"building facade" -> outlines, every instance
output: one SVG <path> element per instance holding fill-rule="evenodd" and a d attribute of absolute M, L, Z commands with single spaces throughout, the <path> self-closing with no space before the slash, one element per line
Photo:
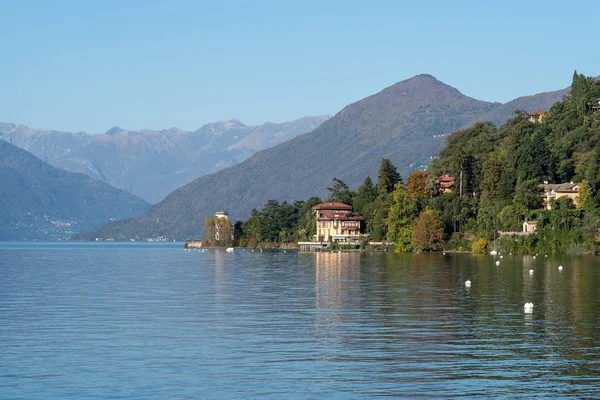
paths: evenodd
<path fill-rule="evenodd" d="M 451 193 L 454 186 L 455 185 L 455 181 L 453 177 L 448 174 L 446 174 L 435 178 L 435 183 L 438 196 L 439 195 L 445 194 L 447 193 Z"/>
<path fill-rule="evenodd" d="M 352 211 L 352 207 L 346 204 L 335 202 L 325 202 L 312 207 L 316 214 L 316 218 L 317 232 L 314 238 L 317 241 L 350 242 L 357 241 L 361 234 L 364 218 Z"/>
<path fill-rule="evenodd" d="M 571 199 L 574 205 L 577 205 L 578 190 L 580 185 L 577 183 L 570 182 L 572 183 L 550 184 L 545 183 L 541 185 L 542 194 L 541 192 L 544 203 L 545 209 L 551 209 L 551 200 L 556 199 L 567 197 Z"/>

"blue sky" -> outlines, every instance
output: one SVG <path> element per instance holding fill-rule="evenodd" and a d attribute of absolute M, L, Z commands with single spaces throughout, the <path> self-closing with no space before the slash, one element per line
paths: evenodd
<path fill-rule="evenodd" d="M 180 127 L 193 130 L 208 122 L 236 118 L 248 124 L 285 121 L 308 115 L 333 114 L 348 104 L 417 74 L 428 73 L 472 97 L 490 101 L 505 102 L 519 96 L 568 87 L 574 68 L 585 75 L 600 76 L 600 53 L 597 46 L 597 17 L 600 13 L 600 2 L 585 2 L 573 7 L 564 2 L 544 1 L 301 1 L 297 2 L 277 1 L 25 1 L 3 1 L 0 17 L 0 51 L 4 58 L 0 65 L 0 121 L 24 124 L 31 127 L 100 133 L 115 125 L 128 129 Z"/>

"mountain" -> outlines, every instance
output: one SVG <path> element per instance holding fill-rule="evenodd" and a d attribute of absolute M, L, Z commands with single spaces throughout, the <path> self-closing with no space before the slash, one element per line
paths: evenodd
<path fill-rule="evenodd" d="M 83 132 L 74 133 L 49 130 L 34 130 L 21 125 L 0 123 L 0 138 L 31 152 L 38 157 L 56 167 L 70 171 L 82 173 L 132 193 L 150 202 L 160 201 L 170 192 L 200 176 L 211 173 L 243 161 L 257 151 L 277 144 L 312 130 L 330 116 L 324 115 L 304 118 L 279 124 L 270 123 L 254 126 L 248 126 L 237 120 L 224 121 L 208 124 L 193 132 L 178 129 L 130 131 L 115 127 L 100 135 L 94 135 Z"/>
<path fill-rule="evenodd" d="M 92 229 L 113 220 L 132 217 L 140 214 L 148 208 L 149 204 L 137 197 L 99 181 L 91 179 L 86 175 L 64 171 L 51 166 L 23 149 L 0 140 L 0 227 L 0 240 L 39 240 L 43 241 L 64 240 L 76 233 Z"/>
<path fill-rule="evenodd" d="M 334 177 L 340 178 L 354 188 L 368 175 L 376 178 L 381 157 L 390 158 L 404 176 L 410 171 L 425 165 L 443 146 L 447 135 L 500 105 L 473 99 L 429 75 L 420 75 L 396 84 L 346 107 L 312 131 L 266 150 L 259 151 L 244 162 L 213 174 L 201 177 L 175 191 L 140 217 L 107 225 L 91 234 L 123 239 L 163 235 L 173 238 L 182 239 L 201 236 L 204 229 L 204 218 L 219 210 L 228 210 L 232 219 L 246 219 L 252 208 L 260 208 L 269 199 L 286 200 L 305 199 L 314 195 L 324 196 L 326 188 Z M 86 234 L 79 237 L 85 240 Z"/>

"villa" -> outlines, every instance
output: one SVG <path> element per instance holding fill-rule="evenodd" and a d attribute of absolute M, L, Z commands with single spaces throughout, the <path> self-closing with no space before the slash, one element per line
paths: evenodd
<path fill-rule="evenodd" d="M 435 183 L 438 195 L 446 194 L 447 193 L 451 193 L 454 186 L 455 182 L 454 178 L 448 174 L 447 174 L 440 176 L 435 179 Z"/>
<path fill-rule="evenodd" d="M 350 242 L 356 242 L 361 234 L 361 230 L 364 219 L 365 218 L 353 212 L 351 206 L 340 202 L 325 202 L 312 207 L 316 214 L 317 228 L 317 232 L 314 238 L 315 241 Z"/>
<path fill-rule="evenodd" d="M 533 123 L 538 123 L 536 124 L 542 123 L 543 119 L 547 116 L 547 112 L 543 110 L 539 110 L 529 114 L 529 121 Z"/>
<path fill-rule="evenodd" d="M 560 198 L 567 197 L 571 199 L 576 206 L 577 204 L 577 197 L 580 184 L 571 182 L 570 183 L 552 184 L 545 183 L 540 186 L 542 191 L 541 195 L 543 199 L 545 208 L 547 209 L 551 209 L 551 200 Z"/>

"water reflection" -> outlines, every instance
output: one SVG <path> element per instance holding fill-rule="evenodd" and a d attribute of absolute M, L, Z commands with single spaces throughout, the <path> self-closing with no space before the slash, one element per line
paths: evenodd
<path fill-rule="evenodd" d="M 360 254 L 353 252 L 317 252 L 312 254 L 315 258 L 315 306 L 318 311 L 316 315 L 316 336 L 320 338 L 340 338 L 341 325 L 348 322 L 353 317 L 354 313 L 359 307 L 361 294 L 360 275 Z"/>

